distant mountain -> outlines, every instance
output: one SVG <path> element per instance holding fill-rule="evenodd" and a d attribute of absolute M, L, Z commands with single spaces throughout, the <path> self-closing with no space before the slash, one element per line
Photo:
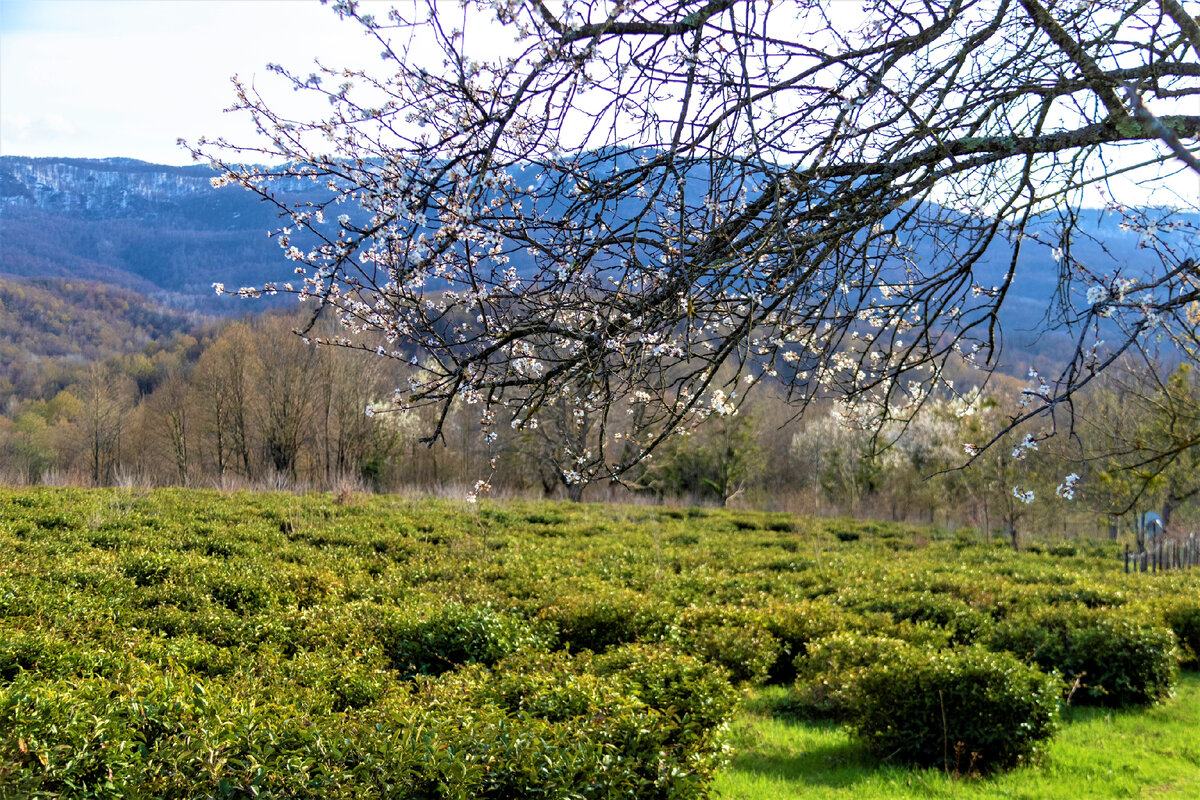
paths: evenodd
<path fill-rule="evenodd" d="M 142 294 L 164 307 L 218 313 L 235 313 L 264 308 L 262 303 L 215 297 L 211 285 L 217 281 L 231 287 L 292 279 L 292 267 L 266 232 L 284 225 L 276 209 L 238 186 L 212 187 L 213 171 L 206 166 L 164 166 L 128 159 L 35 158 L 0 156 L 0 272 L 19 279 L 82 278 Z M 1024 350 L 1051 352 L 1063 348 L 1064 342 L 1034 336 L 1058 287 L 1060 266 L 1048 246 L 1026 241 L 1016 265 L 1016 281 L 1006 301 L 1005 320 L 1009 344 Z M 1083 262 L 1107 265 L 1105 269 L 1138 264 L 1146 256 L 1136 232 L 1123 230 L 1119 216 L 1088 209 L 1081 220 L 1074 253 Z M 983 285 L 999 285 L 1010 268 L 1010 249 L 996 246 L 976 265 L 975 280 Z M 941 265 L 953 256 L 931 236 L 917 246 L 917 263 Z M 309 184 L 294 184 L 290 201 L 320 200 L 321 194 Z M 526 255 L 519 251 L 511 264 L 521 272 L 529 268 Z M 274 305 L 290 301 L 281 295 Z"/>
<path fill-rule="evenodd" d="M 0 159 L 0 273 L 23 278 L 66 277 L 93 280 L 142 293 L 164 306 L 227 313 L 246 309 L 245 302 L 216 297 L 211 288 L 214 281 L 233 286 L 252 285 L 292 275 L 277 246 L 265 233 L 281 225 L 276 211 L 239 187 L 212 188 L 213 171 L 206 166 L 172 167 L 125 159 L 98 160 L 8 157 Z"/>

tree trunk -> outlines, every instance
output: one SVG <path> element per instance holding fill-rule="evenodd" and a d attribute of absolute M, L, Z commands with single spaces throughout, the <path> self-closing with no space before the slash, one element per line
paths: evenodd
<path fill-rule="evenodd" d="M 985 539 L 986 544 L 990 546 L 990 538 L 991 532 L 989 510 L 986 495 L 983 500 L 983 513 L 984 517 Z"/>

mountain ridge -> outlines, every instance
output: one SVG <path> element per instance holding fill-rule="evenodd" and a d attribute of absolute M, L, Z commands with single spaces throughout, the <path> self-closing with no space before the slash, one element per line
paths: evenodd
<path fill-rule="evenodd" d="M 227 315 L 247 312 L 246 301 L 214 295 L 213 283 L 234 287 L 292 280 L 294 264 L 286 260 L 269 232 L 290 223 L 278 208 L 236 185 L 213 187 L 216 172 L 207 165 L 164 165 L 127 158 L 102 159 L 0 156 L 0 272 L 19 280 L 55 278 L 92 280 L 138 293 L 169 309 Z M 1061 267 L 1049 245 L 1025 242 L 1016 263 L 1017 279 L 1006 301 L 1005 326 L 1016 336 L 1042 327 L 1040 323 L 1059 286 Z M 1084 212 L 1081 235 L 1075 245 L 1080 260 L 1132 265 L 1145 256 L 1137 233 L 1125 230 L 1115 216 L 1096 209 Z M 979 284 L 1000 284 L 1011 265 L 1009 248 L 996 247 L 977 264 L 976 279 Z M 289 202 L 326 199 L 323 187 L 297 182 L 279 184 Z M 914 254 L 918 261 L 939 265 L 946 256 L 930 245 Z M 278 307 L 288 302 L 286 294 L 258 302 L 254 308 Z M 520 272 L 533 266 L 514 262 Z M 1188 215 L 1194 224 L 1200 224 L 1200 215 Z"/>

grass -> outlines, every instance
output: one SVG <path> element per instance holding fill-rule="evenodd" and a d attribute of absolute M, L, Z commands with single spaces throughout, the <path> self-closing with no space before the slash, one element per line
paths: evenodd
<path fill-rule="evenodd" d="M 772 702 L 785 692 L 776 686 L 753 692 L 733 728 L 733 764 L 715 780 L 714 795 L 722 800 L 752 800 L 850 798 L 857 800 L 920 798 L 1075 800 L 1082 798 L 1200 798 L 1200 672 L 1182 673 L 1174 698 L 1155 707 L 1117 711 L 1097 708 L 1068 709 L 1060 734 L 1047 745 L 1042 762 L 994 776 L 955 777 L 933 769 L 913 769 L 881 765 L 869 756 L 844 727 L 828 723 L 812 723 L 773 717 L 770 712 Z"/>

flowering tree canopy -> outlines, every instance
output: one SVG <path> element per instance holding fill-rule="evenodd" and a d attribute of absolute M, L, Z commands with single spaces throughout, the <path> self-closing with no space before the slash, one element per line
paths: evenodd
<path fill-rule="evenodd" d="M 622 475 L 666 438 L 711 415 L 733 414 L 749 388 L 765 380 L 782 382 L 800 409 L 821 395 L 845 398 L 848 417 L 867 427 L 910 415 L 939 382 L 947 360 L 965 358 L 985 368 L 995 365 L 1001 343 L 1000 313 L 1015 273 L 984 281 L 980 265 L 998 254 L 1014 266 L 1022 248 L 1044 246 L 1059 286 L 1049 322 L 1071 332 L 1076 348 L 1060 375 L 1038 378 L 1028 392 L 1024 418 L 1068 406 L 1073 393 L 1151 331 L 1195 352 L 1199 276 L 1195 230 L 1159 212 L 1121 210 L 1147 246 L 1139 263 L 1086 263 L 1077 255 L 1084 191 L 1127 173 L 1149 181 L 1200 169 L 1192 150 L 1200 132 L 1200 25 L 1180 0 L 871 0 L 848 22 L 845 4 L 819 0 L 492 0 L 407 6 L 376 19 L 348 0 L 334 4 L 338 15 L 359 21 L 382 51 L 383 64 L 365 71 L 320 66 L 311 76 L 272 66 L 295 90 L 327 99 L 327 117 L 292 119 L 255 89 L 236 81 L 237 108 L 251 114 L 264 138 L 248 147 L 202 140 L 191 149 L 288 215 L 280 240 L 302 278 L 244 292 L 293 291 L 346 327 L 336 344 L 369 348 L 413 363 L 411 383 L 396 390 L 397 407 L 435 406 L 429 437 L 436 438 L 451 402 L 479 403 L 483 436 L 496 424 L 530 428 L 552 407 L 564 407 L 589 433 L 566 444 L 575 480 Z M 327 189 L 326 199 L 294 201 L 298 179 Z"/>

